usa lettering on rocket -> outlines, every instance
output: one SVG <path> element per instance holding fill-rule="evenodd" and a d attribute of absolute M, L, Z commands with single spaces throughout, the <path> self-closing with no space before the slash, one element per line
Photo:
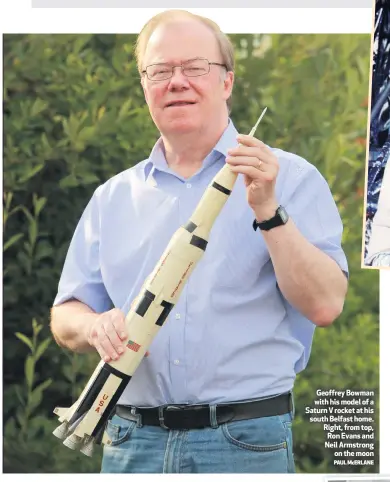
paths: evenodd
<path fill-rule="evenodd" d="M 105 430 L 106 424 L 119 399 L 145 354 L 153 339 L 166 320 L 170 312 L 178 300 L 184 286 L 206 249 L 210 232 L 215 221 L 232 191 L 238 175 L 232 172 L 226 163 L 211 181 L 187 224 L 179 228 L 174 234 L 156 266 L 144 283 L 136 302 L 129 311 L 125 320 L 128 333 L 131 338 L 127 341 L 125 353 L 117 360 L 106 363 L 102 360 L 96 368 L 79 398 L 70 408 L 56 407 L 54 412 L 62 424 L 52 432 L 57 438 L 64 440 L 63 444 L 72 449 L 78 449 L 86 455 L 92 456 L 94 444 L 108 444 L 112 443 Z M 265 108 L 249 135 L 253 136 L 256 129 L 267 109 Z"/>

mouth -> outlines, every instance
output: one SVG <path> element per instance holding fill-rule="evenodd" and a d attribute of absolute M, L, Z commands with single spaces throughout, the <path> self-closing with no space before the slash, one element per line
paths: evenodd
<path fill-rule="evenodd" d="M 167 104 L 166 103 L 166 107 L 181 107 L 190 105 L 194 105 L 195 103 L 196 102 L 188 101 L 173 101 Z"/>

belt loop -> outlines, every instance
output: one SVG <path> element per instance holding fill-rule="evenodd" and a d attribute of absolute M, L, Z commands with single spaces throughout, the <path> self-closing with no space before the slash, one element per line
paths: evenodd
<path fill-rule="evenodd" d="M 210 420 L 210 424 L 213 429 L 218 428 L 218 424 L 216 410 L 216 405 L 211 405 L 209 406 Z"/>
<path fill-rule="evenodd" d="M 159 406 L 158 409 L 159 422 L 161 427 L 167 430 L 169 430 L 169 426 L 168 428 L 164 423 L 164 410 L 165 406 Z"/>
<path fill-rule="evenodd" d="M 293 421 L 295 417 L 295 409 L 294 394 L 292 390 L 290 393 L 290 401 L 292 416 Z"/>
<path fill-rule="evenodd" d="M 142 415 L 136 411 L 138 409 L 135 407 L 131 407 L 131 413 L 136 419 L 136 426 L 137 428 L 141 428 L 143 426 L 142 423 Z"/>

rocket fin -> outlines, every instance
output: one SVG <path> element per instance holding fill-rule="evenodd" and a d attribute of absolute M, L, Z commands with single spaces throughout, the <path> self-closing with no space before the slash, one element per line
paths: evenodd
<path fill-rule="evenodd" d="M 56 407 L 53 412 L 59 417 L 63 417 L 69 410 L 69 408 L 61 407 Z"/>
<path fill-rule="evenodd" d="M 105 429 L 101 442 L 102 445 L 111 445 L 112 441 L 109 436 L 106 430 Z"/>

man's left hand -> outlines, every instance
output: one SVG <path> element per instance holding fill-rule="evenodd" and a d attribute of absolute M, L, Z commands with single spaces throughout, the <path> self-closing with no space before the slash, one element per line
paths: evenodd
<path fill-rule="evenodd" d="M 243 174 L 246 187 L 247 187 L 247 199 L 250 206 L 253 210 L 258 222 L 264 221 L 273 217 L 278 206 L 275 193 L 275 185 L 279 167 L 277 158 L 265 144 L 256 138 L 246 135 L 240 135 L 236 136 L 240 145 L 234 148 L 228 150 L 228 156 L 225 161 L 230 165 L 232 172 Z"/>

